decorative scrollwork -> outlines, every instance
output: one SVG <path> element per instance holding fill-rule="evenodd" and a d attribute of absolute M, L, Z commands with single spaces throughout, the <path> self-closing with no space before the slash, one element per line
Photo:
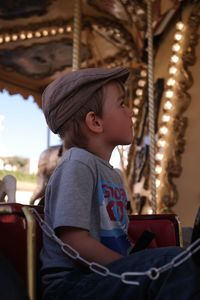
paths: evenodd
<path fill-rule="evenodd" d="M 188 124 L 188 119 L 184 114 L 191 103 L 191 97 L 188 91 L 192 86 L 194 81 L 190 69 L 196 62 L 196 57 L 195 48 L 198 43 L 198 31 L 200 24 L 200 3 L 193 3 L 193 5 L 187 24 L 180 22 L 176 23 L 176 31 L 174 37 L 174 43 L 172 47 L 172 55 L 170 59 L 169 72 L 169 78 L 163 79 L 163 87 L 155 86 L 155 93 L 154 98 L 162 102 L 154 103 L 157 108 L 155 124 L 156 126 L 156 137 L 157 143 L 156 164 L 155 169 L 156 175 L 157 203 L 157 213 L 173 213 L 173 206 L 178 202 L 178 190 L 173 180 L 182 174 L 182 154 L 184 153 L 186 143 L 185 134 Z M 133 117 L 134 123 L 134 139 L 132 144 L 129 149 L 128 162 L 125 172 L 129 188 L 133 190 L 133 195 L 131 199 L 134 213 L 151 213 L 151 196 L 149 192 L 150 184 L 149 179 L 150 175 L 149 164 L 149 160 L 142 155 L 143 147 L 149 143 L 149 130 L 147 122 L 147 115 L 148 107 L 145 106 L 148 97 L 146 88 L 141 92 L 139 101 L 136 93 L 137 85 L 132 85 L 133 112 L 135 102 L 142 104 L 137 106 Z M 135 76 L 134 80 L 139 82 L 139 76 Z M 141 160 L 136 164 L 137 159 Z M 140 68 L 145 67 L 141 65 Z"/>
<path fill-rule="evenodd" d="M 200 3 L 194 5 L 190 16 L 188 22 L 188 29 L 187 34 L 188 38 L 186 47 L 182 55 L 182 66 L 181 71 L 179 77 L 179 82 L 177 90 L 176 98 L 175 115 L 169 135 L 170 134 L 172 136 L 170 145 L 171 151 L 168 151 L 165 158 L 166 161 L 165 168 L 162 179 L 162 184 L 158 191 L 158 207 L 160 213 L 169 213 L 173 212 L 172 207 L 177 203 L 178 199 L 178 192 L 175 184 L 172 178 L 176 178 L 180 176 L 182 172 L 181 160 L 181 156 L 185 150 L 185 146 L 186 142 L 184 137 L 188 124 L 188 119 L 183 114 L 188 108 L 191 102 L 191 97 L 187 90 L 193 86 L 193 79 L 189 67 L 195 64 L 196 60 L 195 48 L 198 43 L 198 31 L 200 24 Z"/>

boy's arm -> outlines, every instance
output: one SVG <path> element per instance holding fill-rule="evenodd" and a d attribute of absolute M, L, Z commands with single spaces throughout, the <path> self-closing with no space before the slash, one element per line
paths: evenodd
<path fill-rule="evenodd" d="M 117 252 L 114 251 L 105 246 L 101 243 L 90 236 L 89 232 L 87 230 L 71 227 L 61 227 L 56 230 L 56 232 L 58 236 L 63 242 L 68 244 L 77 251 L 80 255 L 82 257 L 90 262 L 95 262 L 104 265 L 106 265 L 115 261 L 123 257 L 122 255 Z"/>

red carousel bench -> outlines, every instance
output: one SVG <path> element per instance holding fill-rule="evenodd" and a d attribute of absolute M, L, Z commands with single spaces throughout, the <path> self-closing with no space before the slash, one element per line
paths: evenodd
<path fill-rule="evenodd" d="M 0 203 L 0 246 L 1 252 L 13 266 L 19 275 L 26 284 L 30 300 L 41 299 L 38 281 L 39 280 L 39 254 L 42 244 L 42 232 L 30 208 L 35 208 L 42 217 L 43 215 L 43 206 L 31 206 L 15 203 Z M 137 241 L 141 234 L 146 230 L 154 233 L 155 237 L 148 247 L 182 246 L 180 231 L 180 224 L 176 215 L 139 215 L 141 216 L 131 215 L 130 217 L 129 234 L 133 241 Z"/>
<path fill-rule="evenodd" d="M 36 288 L 36 284 L 39 279 L 39 254 L 42 244 L 42 236 L 40 228 L 32 214 L 29 208 L 34 207 L 17 203 L 0 203 L 0 251 L 3 256 L 9 261 L 16 271 L 19 276 L 24 282 L 27 288 L 30 300 L 42 299 L 36 296 L 39 292 L 39 285 L 37 284 L 37 290 Z M 43 214 L 43 206 L 34 206 L 35 207 L 42 217 Z"/>
<path fill-rule="evenodd" d="M 155 237 L 152 241 L 148 246 L 148 248 L 162 247 L 175 246 L 183 246 L 181 227 L 178 217 L 174 214 L 162 214 L 158 215 L 131 215 L 130 218 L 129 229 L 128 229 L 130 237 L 132 238 L 133 242 L 137 241 L 145 230 L 155 233 Z"/>

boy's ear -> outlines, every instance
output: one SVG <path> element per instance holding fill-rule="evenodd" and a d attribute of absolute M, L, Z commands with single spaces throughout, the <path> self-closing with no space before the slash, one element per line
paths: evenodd
<path fill-rule="evenodd" d="M 101 133 L 103 130 L 102 122 L 100 117 L 96 116 L 96 114 L 95 113 L 91 111 L 92 112 L 88 112 L 85 118 L 85 123 L 86 125 L 92 132 L 97 133 Z"/>

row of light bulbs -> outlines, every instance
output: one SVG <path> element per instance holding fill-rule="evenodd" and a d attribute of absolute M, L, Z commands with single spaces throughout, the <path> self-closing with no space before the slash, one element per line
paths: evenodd
<path fill-rule="evenodd" d="M 160 188 L 162 175 L 164 174 L 164 160 L 166 148 L 168 144 L 168 140 L 169 128 L 172 123 L 173 119 L 175 101 L 176 97 L 176 87 L 178 82 L 178 78 L 180 67 L 182 62 L 182 58 L 185 26 L 184 26 L 183 22 L 178 22 L 176 25 L 176 31 L 174 35 L 174 43 L 172 46 L 172 54 L 170 60 L 170 65 L 168 71 L 169 76 L 166 84 L 166 88 L 164 97 L 163 112 L 161 119 L 161 123 L 159 128 L 157 144 L 157 148 L 158 150 L 155 156 L 156 162 L 155 168 L 156 178 L 156 186 L 158 190 L 159 186 Z"/>
<path fill-rule="evenodd" d="M 122 66 L 128 66 L 130 63 L 130 58 L 128 57 L 122 57 L 124 58 L 119 58 L 115 59 L 115 61 L 106 64 L 107 68 L 112 68 Z"/>
<path fill-rule="evenodd" d="M 66 25 L 68 26 L 62 26 L 55 28 L 44 29 L 33 31 L 27 31 L 29 32 L 22 31 L 18 33 L 0 35 L 0 44 L 16 42 L 20 40 L 30 40 L 36 38 L 46 37 L 51 36 L 56 36 L 62 34 L 71 33 L 72 31 L 72 26 L 70 25 Z"/>
<path fill-rule="evenodd" d="M 142 69 L 140 72 L 140 77 L 137 83 L 137 87 L 135 93 L 136 96 L 133 101 L 133 105 L 132 110 L 133 108 L 133 116 L 132 118 L 133 126 L 136 127 L 138 123 L 139 119 L 139 113 L 142 107 L 144 91 L 144 87 L 146 86 L 147 78 L 147 73 L 146 69 Z M 124 167 L 126 167 L 128 163 L 128 151 L 129 147 L 125 146 L 120 146 L 119 145 L 118 150 L 121 154 L 122 152 L 123 158 Z M 113 65 L 109 67 L 114 67 L 118 65 Z"/>
<path fill-rule="evenodd" d="M 133 115 L 132 120 L 134 127 L 136 127 L 139 120 L 140 111 L 142 106 L 143 101 L 144 91 L 147 81 L 147 71 L 146 69 L 142 69 L 140 72 L 140 77 L 137 83 L 137 87 L 135 91 L 135 97 L 133 100 Z"/>
<path fill-rule="evenodd" d="M 105 34 L 105 32 L 108 36 L 112 35 L 117 39 L 118 39 L 122 38 L 122 34 L 119 28 L 106 27 L 102 25 L 97 24 L 93 24 L 92 27 L 95 31 L 101 32 Z"/>
<path fill-rule="evenodd" d="M 121 1 L 125 6 L 126 4 L 126 7 L 130 14 L 131 13 L 133 16 L 134 11 L 136 15 L 144 15 L 145 13 L 144 9 L 143 9 L 139 7 L 136 7 L 135 9 L 135 5 L 131 4 L 129 6 L 128 2 L 130 1 L 126 0 L 121 0 Z"/>
<path fill-rule="evenodd" d="M 108 27 L 101 24 L 93 24 L 92 26 L 93 30 L 102 35 L 112 39 L 116 43 L 117 43 L 120 48 L 121 46 L 121 49 L 125 49 L 127 52 L 126 56 L 129 56 L 129 58 L 133 58 L 134 56 L 134 52 L 132 51 L 133 47 L 131 43 L 127 42 L 127 40 L 124 34 L 121 30 L 120 28 L 108 26 Z"/>

